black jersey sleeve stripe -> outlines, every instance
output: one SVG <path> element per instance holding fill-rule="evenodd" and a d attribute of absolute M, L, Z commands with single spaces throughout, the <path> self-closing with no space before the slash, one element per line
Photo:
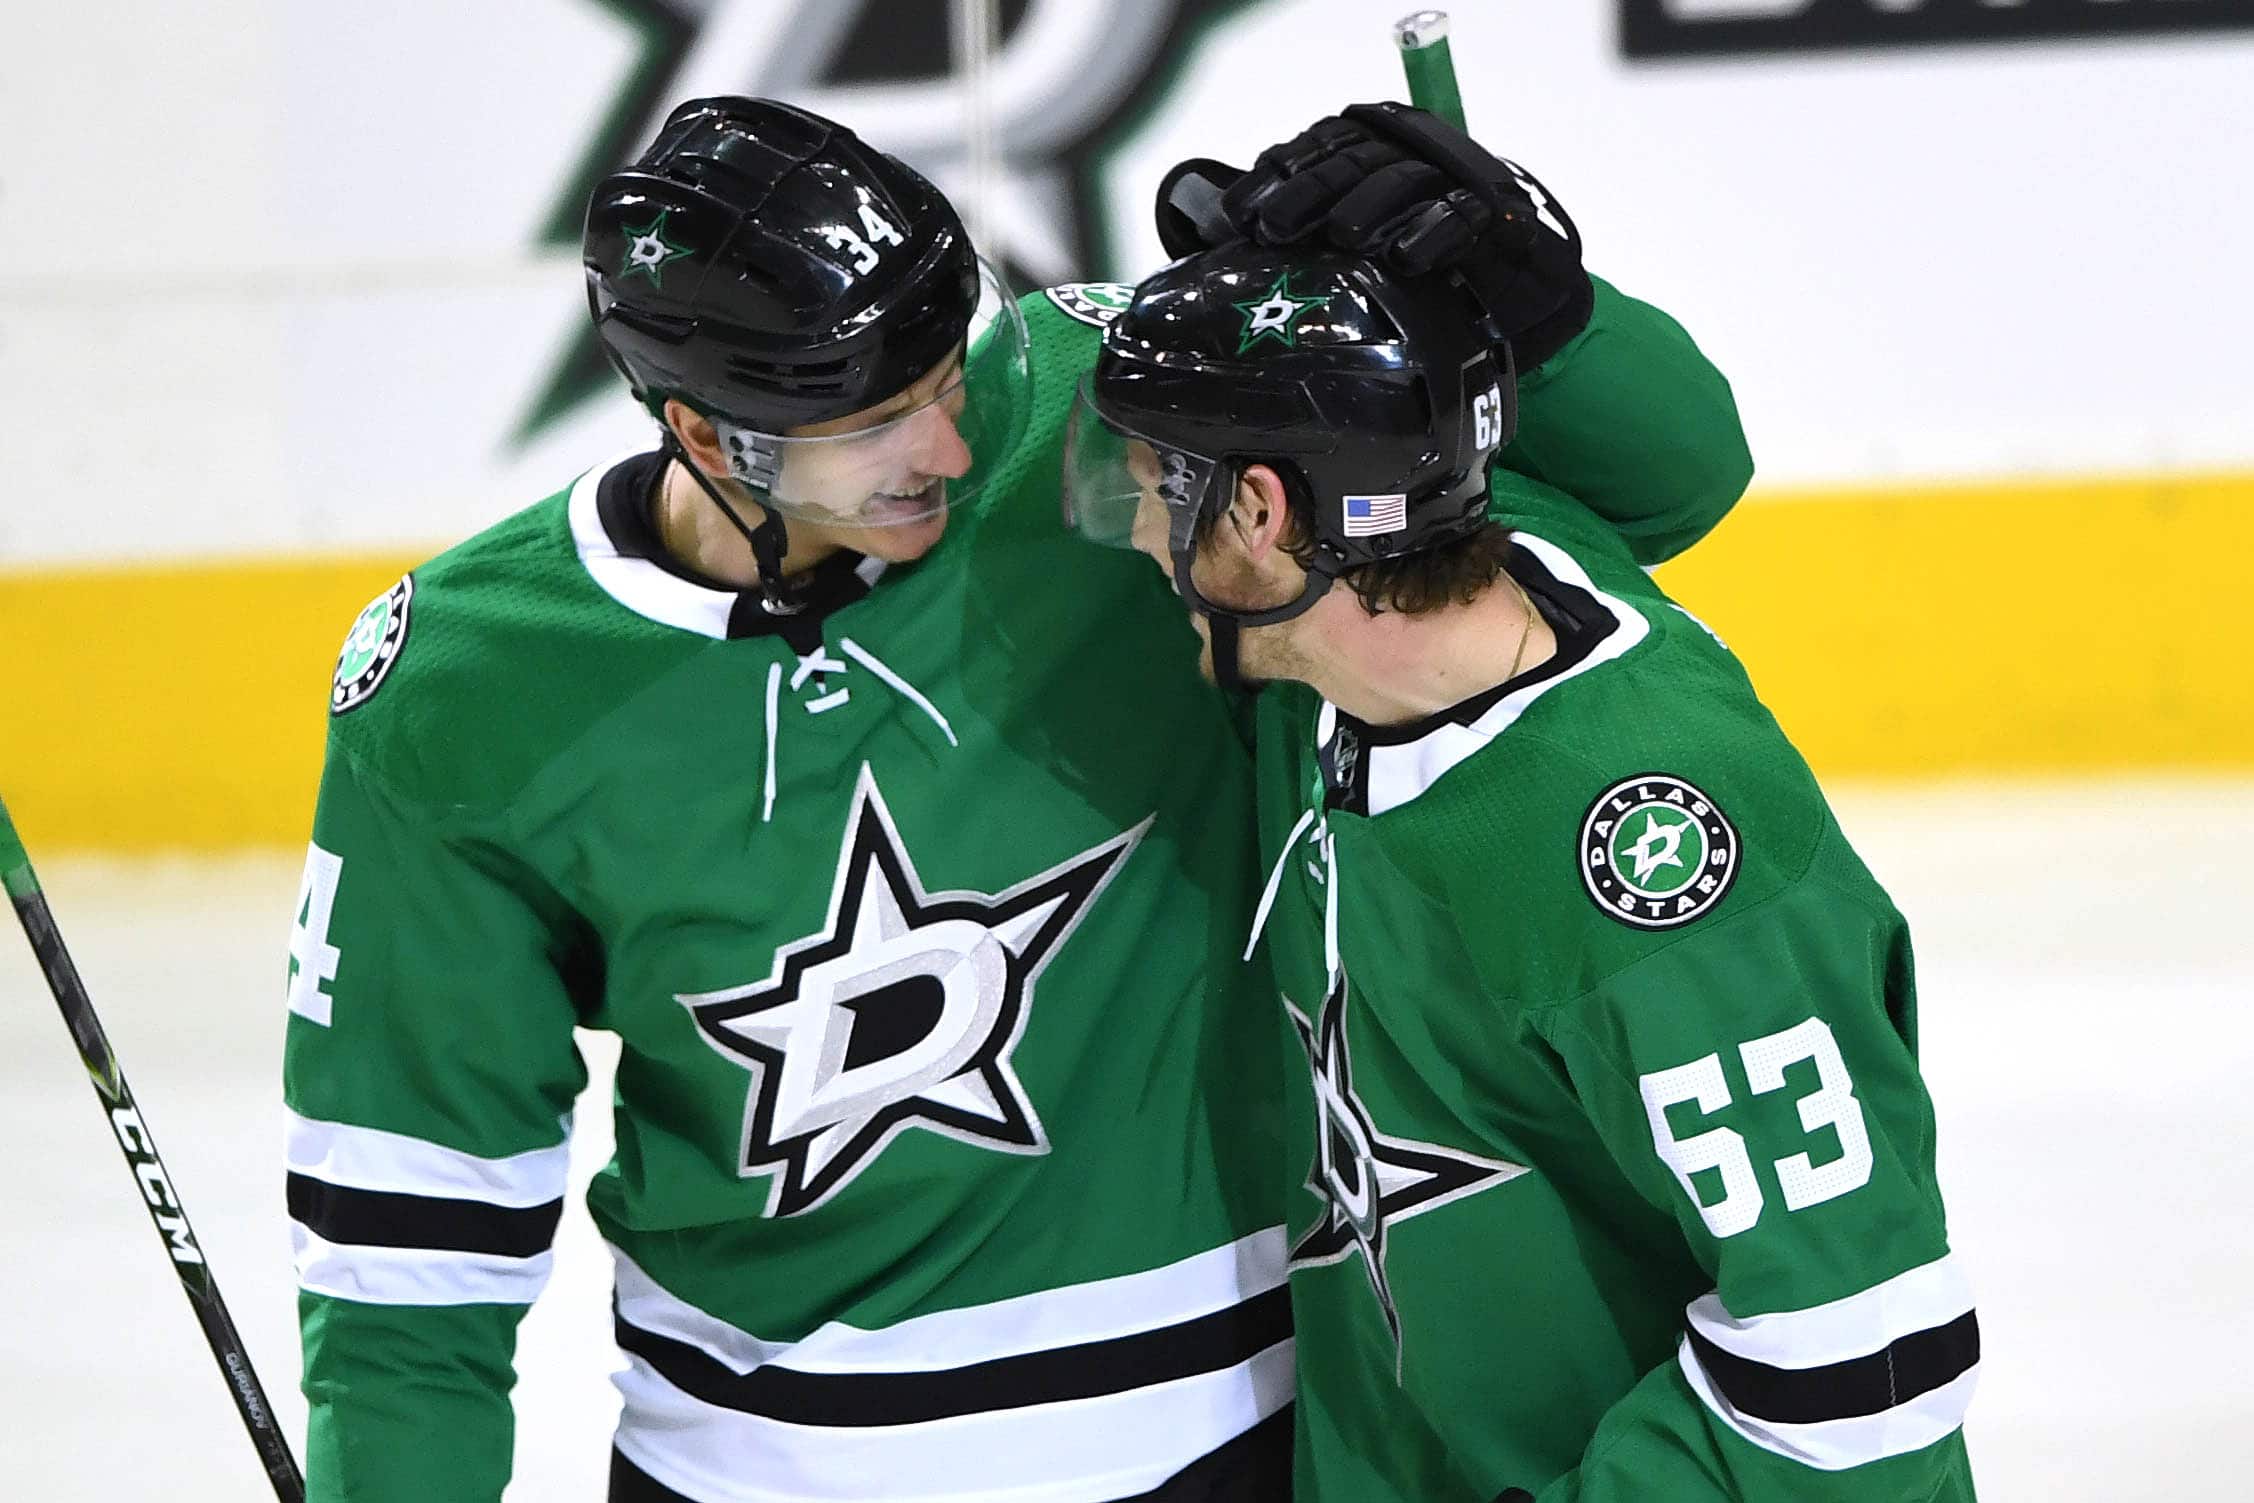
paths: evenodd
<path fill-rule="evenodd" d="M 292 1218 L 331 1244 L 438 1250 L 526 1258 L 549 1251 L 562 1215 L 562 1199 L 526 1208 L 509 1208 L 478 1201 L 346 1188 L 296 1172 L 287 1180 L 287 1205 Z"/>
<path fill-rule="evenodd" d="M 1979 1362 L 1980 1347 L 1976 1313 L 1969 1310 L 1955 1320 L 1899 1338 L 1879 1352 L 1833 1364 L 1803 1369 L 1779 1367 L 1732 1354 L 1691 1326 L 1687 1336 L 1699 1362 L 1717 1388 L 1739 1412 L 1778 1424 L 1810 1424 L 1879 1414 L 1955 1380 Z"/>
<path fill-rule="evenodd" d="M 693 1345 L 616 1320 L 617 1343 L 690 1396 L 716 1406 L 796 1424 L 847 1427 L 913 1424 L 978 1413 L 1120 1393 L 1237 1366 L 1292 1335 L 1288 1288 L 1277 1288 L 1220 1311 L 1172 1326 L 1106 1340 L 937 1371 L 833 1374 L 804 1372 L 770 1364 L 740 1375 Z"/>

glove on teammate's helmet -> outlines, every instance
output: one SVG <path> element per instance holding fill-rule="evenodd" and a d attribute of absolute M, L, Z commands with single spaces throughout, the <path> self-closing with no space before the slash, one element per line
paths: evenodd
<path fill-rule="evenodd" d="M 1428 550 L 1473 532 L 1485 521 L 1488 464 L 1516 427 L 1516 393 L 1508 346 L 1498 349 L 1459 289 L 1440 277 L 1404 279 L 1351 256 L 1235 244 L 1189 256 L 1143 282 L 1107 333 L 1097 367 L 1083 384 L 1068 440 L 1065 502 L 1071 523 L 1100 542 L 1126 543 L 1147 482 L 1167 506 L 1176 583 L 1193 609 L 1249 627 L 1289 619 L 1307 610 L 1340 573 L 1361 564 Z M 1293 602 L 1259 612 L 1218 608 L 1198 589 L 1193 569 L 1198 523 L 1227 511 L 1245 463 L 1275 466 L 1307 507 L 1312 546 L 1306 588 Z"/>
<path fill-rule="evenodd" d="M 830 121 L 775 101 L 723 96 L 691 101 L 674 110 L 646 153 L 596 187 L 587 215 L 583 251 L 591 310 L 602 345 L 638 397 L 655 412 L 671 396 L 701 413 L 767 432 L 839 418 L 886 400 L 938 364 L 963 340 L 979 297 L 979 273 L 970 241 L 952 205 L 921 175 Z"/>

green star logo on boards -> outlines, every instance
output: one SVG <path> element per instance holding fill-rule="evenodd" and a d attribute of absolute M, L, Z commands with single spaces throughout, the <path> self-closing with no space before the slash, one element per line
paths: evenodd
<path fill-rule="evenodd" d="M 670 210 L 662 211 L 649 225 L 640 228 L 624 227 L 629 240 L 626 262 L 620 273 L 622 279 L 640 272 L 653 284 L 660 286 L 663 268 L 673 260 L 693 253 L 693 248 L 671 242 L 665 235 L 665 226 Z"/>
<path fill-rule="evenodd" d="M 1328 305 L 1332 296 L 1294 296 L 1289 286 L 1289 273 L 1280 274 L 1262 298 L 1232 303 L 1246 318 L 1237 353 L 1244 353 L 1257 343 L 1270 339 L 1296 349 L 1299 321 L 1307 313 Z"/>
<path fill-rule="evenodd" d="M 1585 887 L 1594 901 L 1611 917 L 1634 928 L 1667 929 L 1690 923 L 1717 905 L 1728 892 L 1738 869 L 1739 838 L 1735 827 L 1712 800 L 1692 784 L 1671 775 L 1651 774 L 1618 782 L 1598 797 L 1586 814 L 1581 837 L 1581 866 Z"/>

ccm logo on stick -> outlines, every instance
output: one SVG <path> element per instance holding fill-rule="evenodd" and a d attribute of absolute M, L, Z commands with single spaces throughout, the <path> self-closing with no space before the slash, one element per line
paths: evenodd
<path fill-rule="evenodd" d="M 2254 0 L 2057 0 L 2029 5 L 2020 0 L 1619 0 L 1623 55 L 1636 59 L 1889 47 L 1902 45 L 2005 42 L 2078 37 L 2254 29 Z"/>
<path fill-rule="evenodd" d="M 155 1158 L 149 1136 L 137 1113 L 128 1107 L 111 1110 L 114 1129 L 131 1162 L 145 1199 L 154 1213 L 154 1219 L 167 1238 L 169 1252 L 176 1263 L 199 1265 L 205 1263 L 162 1167 Z"/>

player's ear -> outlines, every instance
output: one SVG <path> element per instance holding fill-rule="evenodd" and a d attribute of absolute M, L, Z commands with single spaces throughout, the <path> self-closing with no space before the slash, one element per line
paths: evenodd
<path fill-rule="evenodd" d="M 1254 463 L 1245 466 L 1240 474 L 1236 495 L 1226 522 L 1248 555 L 1257 563 L 1264 562 L 1279 549 L 1289 530 L 1289 511 L 1286 487 L 1280 475 L 1269 465 Z"/>
<path fill-rule="evenodd" d="M 664 421 L 691 460 L 706 474 L 715 478 L 727 479 L 731 471 L 717 431 L 708 419 L 677 399 L 668 398 L 663 407 Z"/>

